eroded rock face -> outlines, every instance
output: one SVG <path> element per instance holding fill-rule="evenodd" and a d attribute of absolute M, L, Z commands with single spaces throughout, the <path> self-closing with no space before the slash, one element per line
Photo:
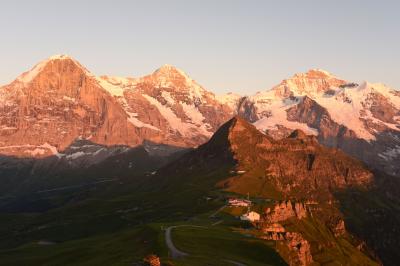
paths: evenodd
<path fill-rule="evenodd" d="M 335 235 L 336 237 L 337 235 L 337 237 L 345 234 L 346 233 L 345 224 L 344 220 L 340 219 L 339 219 L 333 231 L 334 231 Z"/>
<path fill-rule="evenodd" d="M 300 220 L 308 216 L 308 212 L 304 203 L 298 202 L 285 201 L 278 203 L 272 208 L 266 208 L 261 225 L 262 230 L 264 234 L 263 238 L 267 240 L 280 241 L 290 252 L 281 252 L 282 255 L 289 264 L 290 265 L 310 265 L 313 261 L 310 246 L 307 240 L 303 238 L 301 234 L 296 232 L 287 232 L 284 226 L 278 222 L 283 222 L 289 219 L 298 219 Z"/>
<path fill-rule="evenodd" d="M 308 216 L 308 212 L 305 204 L 301 202 L 283 201 L 276 204 L 271 208 L 266 208 L 261 224 L 261 228 L 264 233 L 263 238 L 267 240 L 280 241 L 290 252 L 284 252 L 281 250 L 280 252 L 287 262 L 291 265 L 309 265 L 313 262 L 310 245 L 306 239 L 298 232 L 287 232 L 284 226 L 279 222 L 284 222 L 290 219 L 293 220 L 300 220 Z"/>
<path fill-rule="evenodd" d="M 388 98 L 385 97 L 381 94 L 377 92 L 373 92 L 368 95 L 366 100 L 364 104 L 368 109 L 368 106 L 371 113 L 372 113 L 373 117 L 377 119 L 387 123 L 396 124 L 397 120 L 396 116 L 400 115 L 400 110 L 393 105 Z"/>
<path fill-rule="evenodd" d="M 260 118 L 257 112 L 257 109 L 254 102 L 250 101 L 248 97 L 244 97 L 239 101 L 237 109 L 237 113 L 243 118 L 250 122 L 255 122 L 260 119 Z M 260 115 L 263 117 L 268 117 L 270 113 L 266 112 L 265 112 Z"/>
<path fill-rule="evenodd" d="M 152 254 L 147 256 L 144 258 L 144 261 L 145 265 L 150 266 L 159 266 L 161 265 L 160 258 L 156 255 Z"/>
<path fill-rule="evenodd" d="M 298 265 L 303 265 L 305 266 L 310 265 L 314 262 L 311 251 L 311 247 L 309 243 L 300 233 L 296 232 L 286 232 L 284 228 L 278 224 L 273 224 L 263 229 L 264 233 L 263 239 L 277 241 L 279 242 L 280 248 L 278 248 L 278 251 L 288 264 L 293 266 Z"/>
<path fill-rule="evenodd" d="M 295 265 L 304 265 L 304 266 L 312 264 L 313 260 L 310 249 L 310 245 L 308 241 L 303 238 L 301 234 L 294 232 L 288 232 L 286 235 L 286 245 L 288 246 L 289 250 L 293 252 L 296 256 L 291 256 L 289 260 L 289 264 L 294 266 Z"/>
<path fill-rule="evenodd" d="M 266 219 L 265 217 L 265 219 L 267 223 L 276 223 L 282 221 L 284 221 L 290 218 L 294 218 L 301 219 L 306 217 L 307 216 L 307 212 L 306 207 L 303 203 L 299 202 L 284 201 L 275 205 L 273 209 L 267 208 L 265 212 Z"/>
<path fill-rule="evenodd" d="M 295 121 L 307 124 L 310 127 L 319 129 L 318 137 L 323 140 L 337 141 L 329 146 L 336 146 L 338 141 L 339 140 L 344 137 L 355 138 L 355 133 L 348 129 L 344 126 L 334 122 L 327 110 L 318 104 L 317 102 L 306 96 L 305 96 L 302 101 L 298 104 L 292 107 L 287 110 L 287 119 L 290 121 Z"/>

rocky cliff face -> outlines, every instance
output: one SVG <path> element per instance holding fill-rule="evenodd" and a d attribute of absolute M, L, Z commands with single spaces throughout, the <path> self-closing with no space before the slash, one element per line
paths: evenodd
<path fill-rule="evenodd" d="M 308 241 L 303 237 L 301 233 L 295 232 L 287 232 L 284 226 L 279 222 L 284 222 L 290 219 L 298 219 L 300 220 L 308 216 L 308 211 L 304 203 L 300 202 L 282 201 L 284 202 L 277 203 L 273 208 L 266 208 L 261 224 L 261 228 L 264 234 L 263 238 L 267 240 L 279 241 L 280 243 L 288 252 L 280 251 L 283 257 L 286 257 L 286 259 L 290 265 L 310 265 L 313 261 L 311 251 L 311 247 Z"/>
<path fill-rule="evenodd" d="M 49 59 L 37 65 L 30 71 L 21 75 L 17 80 L 1 89 L 0 113 L 2 121 L 1 125 L 0 148 L 3 155 L 14 155 L 24 157 L 37 157 L 53 155 L 57 155 L 77 139 L 89 139 L 93 142 L 110 146 L 115 145 L 135 146 L 141 143 L 142 136 L 145 132 L 127 123 L 127 115 L 118 103 L 103 89 L 89 72 L 77 62 L 71 58 L 64 56 L 57 56 Z"/>
<path fill-rule="evenodd" d="M 294 218 L 301 219 L 307 217 L 307 211 L 304 203 L 298 202 L 285 201 L 275 205 L 272 209 L 268 207 L 265 211 L 266 217 L 266 221 L 271 224 L 286 220 L 290 218 Z"/>

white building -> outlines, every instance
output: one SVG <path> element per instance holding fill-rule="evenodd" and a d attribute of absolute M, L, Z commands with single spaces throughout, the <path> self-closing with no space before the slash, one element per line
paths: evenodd
<path fill-rule="evenodd" d="M 249 212 L 241 216 L 240 219 L 245 221 L 249 221 L 253 222 L 261 220 L 260 219 L 260 214 L 256 213 L 258 212 L 250 211 L 252 212 Z"/>
<path fill-rule="evenodd" d="M 228 203 L 230 206 L 239 207 L 247 207 L 251 205 L 251 201 L 243 199 L 230 199 L 229 198 Z"/>

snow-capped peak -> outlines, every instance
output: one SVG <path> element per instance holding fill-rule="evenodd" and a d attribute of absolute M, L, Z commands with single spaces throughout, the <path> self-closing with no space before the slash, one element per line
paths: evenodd
<path fill-rule="evenodd" d="M 152 85 L 159 88 L 166 88 L 179 91 L 186 91 L 190 96 L 190 98 L 201 98 L 207 91 L 199 85 L 196 81 L 189 77 L 186 73 L 179 69 L 171 65 L 166 64 L 161 67 L 154 72 L 152 74 L 139 79 L 138 83 L 142 82 L 154 84 Z"/>
<path fill-rule="evenodd" d="M 48 60 L 63 60 L 67 59 L 74 60 L 73 58 L 68 55 L 64 54 L 56 54 L 58 55 L 54 55 L 48 58 Z"/>
<path fill-rule="evenodd" d="M 277 97 L 286 97 L 290 95 L 299 96 L 308 96 L 314 98 L 316 95 L 325 93 L 328 90 L 337 88 L 347 83 L 347 81 L 338 78 L 333 75 L 327 71 L 319 69 L 312 69 L 304 73 L 298 73 L 288 79 L 283 80 L 279 85 L 275 86 L 272 90 Z"/>
<path fill-rule="evenodd" d="M 99 76 L 101 77 L 96 77 L 96 79 L 100 86 L 101 86 L 111 94 L 111 95 L 116 96 L 123 96 L 124 89 L 125 90 L 129 88 L 134 88 L 138 81 L 134 78 L 130 78 L 111 76 Z"/>
<path fill-rule="evenodd" d="M 220 103 L 228 105 L 231 109 L 235 110 L 237 106 L 239 102 L 239 101 L 242 97 L 241 95 L 234 93 L 230 92 L 222 95 L 216 95 L 216 98 Z"/>
<path fill-rule="evenodd" d="M 297 73 L 292 76 L 289 80 L 299 79 L 318 80 L 320 79 L 325 80 L 334 79 L 338 79 L 337 77 L 330 72 L 322 69 L 314 68 L 316 69 L 311 69 L 306 72 L 302 73 Z"/>
<path fill-rule="evenodd" d="M 172 65 L 166 64 L 159 68 L 152 74 L 153 76 L 162 77 L 169 79 L 183 79 L 187 81 L 192 81 L 192 79 L 183 71 Z"/>
<path fill-rule="evenodd" d="M 329 78 L 334 77 L 331 73 L 327 71 L 322 69 L 317 68 L 315 69 L 309 69 L 311 70 L 307 71 L 306 76 L 310 78 Z"/>
<path fill-rule="evenodd" d="M 67 60 L 71 61 L 77 66 L 83 70 L 87 75 L 92 75 L 86 68 L 81 65 L 78 61 L 67 55 L 54 55 L 37 64 L 30 70 L 20 75 L 17 79 L 17 81 L 21 82 L 23 84 L 27 84 L 31 82 L 34 78 L 44 70 L 47 65 L 58 60 Z"/>
<path fill-rule="evenodd" d="M 155 73 L 158 72 L 168 72 L 175 71 L 180 72 L 184 74 L 184 72 L 176 67 L 172 65 L 168 64 L 165 64 L 163 65 L 155 71 Z"/>

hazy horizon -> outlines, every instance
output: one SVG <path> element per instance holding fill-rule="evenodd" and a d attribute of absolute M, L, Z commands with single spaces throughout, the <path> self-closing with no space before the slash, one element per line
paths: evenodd
<path fill-rule="evenodd" d="M 398 25 L 400 20 L 396 13 L 400 5 L 395 1 L 341 1 L 334 3 L 304 1 L 298 6 L 295 1 L 282 1 L 278 3 L 266 1 L 205 1 L 198 3 L 183 1 L 151 1 L 144 3 L 137 1 L 97 1 L 93 4 L 76 1 L 62 2 L 44 0 L 39 2 L 23 1 L 4 1 L 1 5 L 3 14 L 0 18 L 1 25 L 8 25 L 2 28 L 2 41 L 0 73 L 0 85 L 5 85 L 41 61 L 55 54 L 67 54 L 75 58 L 96 75 L 109 75 L 139 77 L 150 73 L 165 64 L 171 64 L 181 69 L 206 88 L 218 94 L 229 92 L 249 94 L 268 89 L 296 73 L 318 68 L 326 70 L 339 77 L 351 81 L 360 82 L 366 80 L 385 84 L 396 89 L 400 89 L 400 62 Z"/>

